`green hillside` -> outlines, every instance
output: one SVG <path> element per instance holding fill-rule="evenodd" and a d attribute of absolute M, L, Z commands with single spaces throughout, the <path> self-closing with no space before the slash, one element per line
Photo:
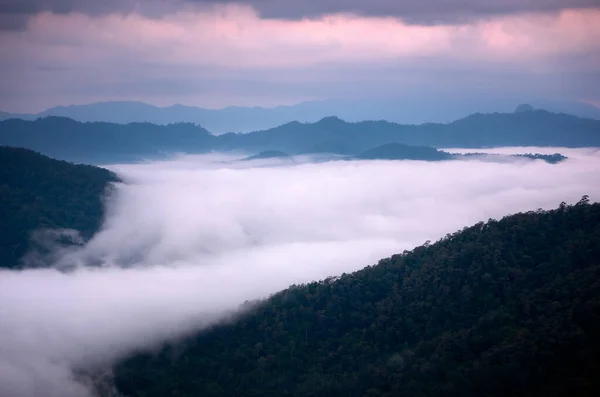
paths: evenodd
<path fill-rule="evenodd" d="M 117 177 L 108 170 L 88 165 L 78 165 L 52 159 L 30 150 L 0 146 L 0 267 L 17 267 L 22 256 L 29 250 L 31 233 L 40 228 L 62 228 L 75 229 L 81 232 L 84 238 L 88 238 L 100 227 L 104 212 L 102 197 L 110 182 L 117 181 Z"/>
<path fill-rule="evenodd" d="M 220 326 L 152 355 L 139 355 L 121 363 L 115 370 L 117 387 L 129 397 L 256 396 L 390 397 L 485 396 L 600 396 L 600 367 L 596 364 L 600 350 L 600 204 L 590 204 L 585 196 L 578 204 L 570 206 L 563 204 L 556 210 L 529 212 L 477 224 L 445 237 L 441 240 L 386 259 L 359 272 L 305 285 L 294 286 L 271 297 L 253 313 L 232 324 Z"/>

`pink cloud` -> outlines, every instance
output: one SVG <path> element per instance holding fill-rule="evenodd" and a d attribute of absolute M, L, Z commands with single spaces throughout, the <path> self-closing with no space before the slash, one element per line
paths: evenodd
<path fill-rule="evenodd" d="M 60 15 L 43 13 L 31 18 L 27 30 L 19 32 L 0 32 L 0 45 L 7 56 L 0 59 L 0 67 L 3 72 L 0 82 L 6 90 L 35 92 L 37 84 L 53 90 L 67 86 L 72 75 L 81 81 L 103 78 L 102 82 L 118 84 L 141 73 L 150 81 L 164 77 L 165 70 L 172 69 L 171 75 L 182 72 L 178 77 L 193 79 L 202 78 L 202 68 L 213 68 L 212 76 L 220 76 L 226 80 L 229 71 L 293 70 L 295 80 L 310 79 L 310 75 L 297 72 L 332 65 L 380 65 L 389 62 L 402 63 L 420 70 L 436 67 L 480 63 L 484 67 L 508 70 L 526 70 L 536 73 L 556 72 L 562 68 L 592 71 L 600 67 L 600 10 L 566 10 L 556 14 L 535 14 L 500 17 L 471 24 L 426 26 L 408 25 L 395 18 L 361 17 L 341 14 L 315 19 L 293 20 L 261 19 L 251 7 L 227 6 L 207 11 L 184 11 L 156 19 L 149 19 L 136 14 L 93 17 L 81 14 Z M 35 70 L 36 65 L 67 67 L 71 70 L 51 79 Z M 290 78 L 279 72 L 272 79 Z M 574 61 L 579 56 L 585 56 L 585 63 Z M 396 78 L 412 79 L 408 74 Z"/>
<path fill-rule="evenodd" d="M 368 18 L 345 15 L 336 15 L 313 20 L 288 21 L 260 19 L 251 8 L 230 6 L 213 13 L 181 13 L 158 19 L 147 19 L 133 13 L 127 16 L 111 15 L 95 18 L 80 14 L 58 15 L 48 13 L 40 14 L 30 21 L 29 29 L 22 33 L 5 33 L 16 48 L 31 47 L 33 54 L 39 54 L 40 49 L 48 48 L 46 56 L 57 59 L 72 59 L 85 52 L 87 62 L 112 61 L 115 55 L 134 54 L 148 60 L 159 62 L 207 65 L 236 68 L 274 68 L 304 65 L 308 66 L 325 62 L 364 61 L 368 62 L 396 58 L 440 55 L 447 58 L 476 57 L 514 62 L 585 51 L 596 51 L 600 49 L 600 11 L 588 10 L 566 10 L 557 15 L 533 15 L 506 17 L 471 25 L 455 26 L 425 26 L 407 25 L 394 18 Z"/>

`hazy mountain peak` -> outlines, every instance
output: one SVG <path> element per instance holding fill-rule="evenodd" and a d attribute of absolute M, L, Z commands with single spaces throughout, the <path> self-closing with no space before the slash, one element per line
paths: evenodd
<path fill-rule="evenodd" d="M 321 124 L 325 124 L 329 125 L 338 124 L 345 124 L 346 122 L 347 121 L 343 120 L 337 116 L 333 115 L 334 116 L 328 116 L 323 118 L 316 123 Z"/>
<path fill-rule="evenodd" d="M 536 110 L 534 107 L 528 104 L 521 104 L 517 106 L 514 112 L 517 113 L 534 111 Z"/>

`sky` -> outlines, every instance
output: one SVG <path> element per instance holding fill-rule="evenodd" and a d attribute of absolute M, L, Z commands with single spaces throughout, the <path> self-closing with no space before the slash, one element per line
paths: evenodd
<path fill-rule="evenodd" d="M 112 100 L 136 100 L 163 106 L 179 103 L 214 108 L 232 105 L 253 106 L 274 106 L 316 99 L 401 97 L 449 100 L 458 96 L 474 100 L 494 98 L 536 98 L 587 102 L 600 106 L 600 0 L 318 0 L 240 0 L 235 2 L 224 0 L 0 0 L 0 110 L 14 112 L 37 112 L 53 106 Z"/>
<path fill-rule="evenodd" d="M 24 264 L 42 261 L 51 267 L 0 271 L 0 395 L 15 397 L 92 397 L 82 374 L 109 375 L 111 364 L 139 350 L 150 351 L 165 341 L 173 341 L 238 314 L 242 302 L 266 297 L 293 284 L 325 279 L 376 264 L 378 260 L 439 238 L 473 224 L 517 212 L 558 207 L 562 201 L 573 205 L 586 193 L 594 203 L 600 196 L 600 153 L 599 149 L 523 148 L 487 149 L 493 153 L 562 153 L 570 158 L 556 165 L 524 158 L 498 162 L 475 160 L 432 162 L 408 161 L 335 161 L 314 164 L 301 157 L 294 166 L 282 160 L 230 162 L 232 155 L 186 155 L 163 161 L 110 166 L 123 180 L 106 199 L 107 216 L 100 231 L 86 245 L 72 249 L 51 250 L 51 254 L 29 253 Z M 94 263 L 103 267 L 80 266 Z"/>

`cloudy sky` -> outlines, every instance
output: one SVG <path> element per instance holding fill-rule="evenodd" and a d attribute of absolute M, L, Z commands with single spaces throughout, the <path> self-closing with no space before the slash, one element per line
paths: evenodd
<path fill-rule="evenodd" d="M 460 95 L 472 98 L 499 97 L 574 100 L 600 105 L 600 0 L 280 0 L 104 0 L 0 0 L 0 110 L 16 112 L 34 112 L 56 105 L 78 104 L 106 100 L 139 100 L 160 105 L 179 103 L 209 107 L 291 104 L 310 99 L 396 96 L 442 98 Z"/>

